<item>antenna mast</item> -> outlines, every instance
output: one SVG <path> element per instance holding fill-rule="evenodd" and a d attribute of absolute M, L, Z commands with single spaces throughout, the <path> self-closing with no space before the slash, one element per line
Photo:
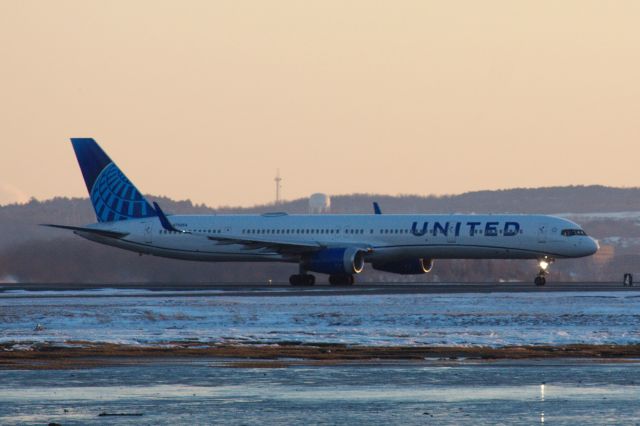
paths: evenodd
<path fill-rule="evenodd" d="M 275 179 L 274 178 L 276 185 L 276 196 L 275 203 L 276 205 L 280 204 L 281 184 L 282 179 L 280 176 L 280 171 L 281 170 L 277 169 L 277 173 Z"/>

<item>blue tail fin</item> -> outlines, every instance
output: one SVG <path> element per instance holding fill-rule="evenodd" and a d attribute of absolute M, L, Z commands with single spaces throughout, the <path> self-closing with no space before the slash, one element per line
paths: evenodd
<path fill-rule="evenodd" d="M 158 216 L 153 208 L 132 183 L 128 179 L 92 138 L 72 138 L 71 141 L 86 184 L 98 221 L 103 222 L 117 221 Z"/>

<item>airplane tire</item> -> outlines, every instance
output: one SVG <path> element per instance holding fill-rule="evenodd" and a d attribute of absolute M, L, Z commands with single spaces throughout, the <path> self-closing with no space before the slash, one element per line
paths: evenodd
<path fill-rule="evenodd" d="M 295 286 L 311 286 L 315 284 L 315 276 L 310 274 L 295 274 L 290 276 L 289 281 L 290 285 Z"/>
<path fill-rule="evenodd" d="M 534 281 L 535 285 L 538 286 L 544 286 L 546 283 L 546 278 L 541 276 L 537 276 Z"/>

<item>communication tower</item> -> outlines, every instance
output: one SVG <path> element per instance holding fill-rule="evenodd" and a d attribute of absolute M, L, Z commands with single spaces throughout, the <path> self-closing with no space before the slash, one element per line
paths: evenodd
<path fill-rule="evenodd" d="M 274 178 L 276 185 L 276 196 L 275 203 L 276 205 L 280 204 L 281 188 L 281 184 L 282 178 L 281 178 L 279 169 L 277 169 L 277 173 L 275 179 Z"/>

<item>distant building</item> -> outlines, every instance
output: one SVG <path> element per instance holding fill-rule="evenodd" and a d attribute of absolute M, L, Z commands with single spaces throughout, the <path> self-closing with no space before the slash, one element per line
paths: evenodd
<path fill-rule="evenodd" d="M 309 201 L 309 214 L 318 214 L 327 213 L 330 211 L 331 203 L 330 197 L 328 195 L 321 193 L 315 193 L 310 196 Z"/>

